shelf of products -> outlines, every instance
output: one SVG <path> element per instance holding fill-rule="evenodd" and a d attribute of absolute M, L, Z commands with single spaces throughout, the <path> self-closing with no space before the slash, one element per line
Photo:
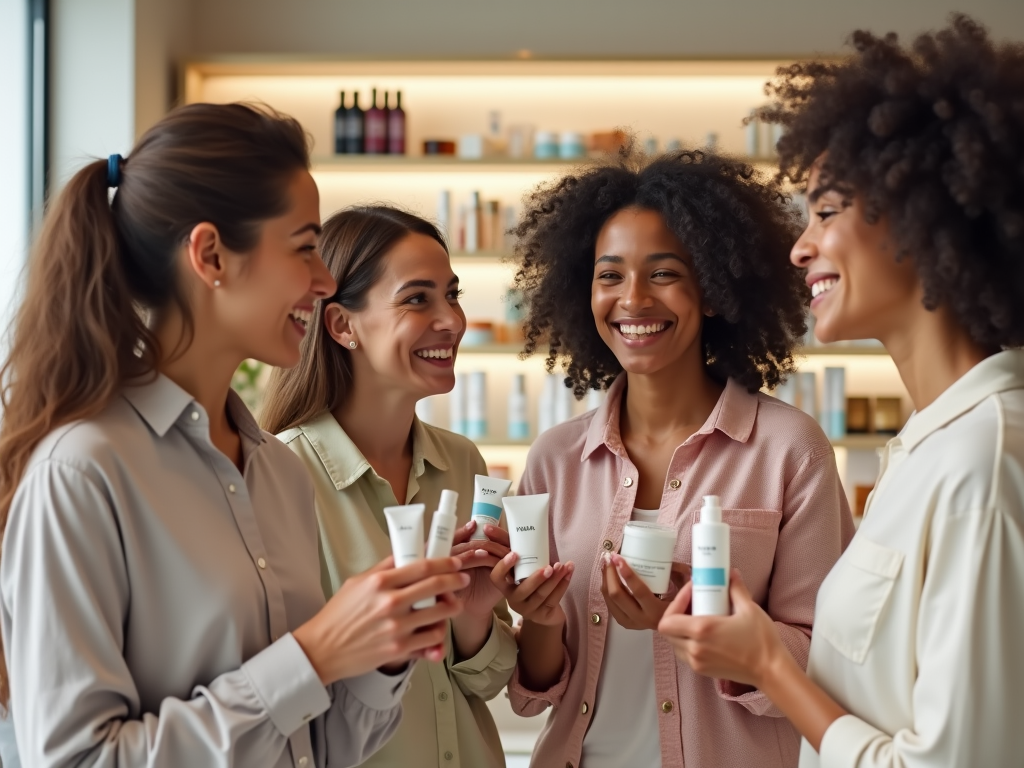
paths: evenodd
<path fill-rule="evenodd" d="M 515 272 L 507 230 L 516 222 L 524 195 L 573 166 L 594 161 L 589 155 L 615 150 L 627 130 L 648 153 L 670 148 L 714 146 L 770 172 L 777 129 L 743 121 L 764 99 L 763 86 L 779 63 L 774 61 L 563 61 L 511 60 L 481 61 L 367 60 L 233 57 L 216 61 L 188 62 L 182 82 L 186 102 L 257 101 L 296 117 L 313 138 L 313 175 L 320 189 L 323 217 L 348 205 L 384 200 L 438 222 L 451 242 L 452 258 L 465 293 L 462 303 L 470 324 L 456 364 L 457 373 L 475 376 L 482 400 L 474 405 L 474 419 L 486 423 L 477 442 L 489 463 L 518 477 L 534 435 L 546 427 L 596 406 L 599 396 L 580 403 L 560 392 L 560 374 L 546 375 L 543 351 L 523 360 L 510 287 Z M 857 344 L 806 345 L 797 358 L 802 393 L 778 392 L 814 416 L 832 436 L 840 471 L 852 502 L 878 470 L 875 452 L 888 438 L 881 434 L 844 434 L 849 409 L 848 428 L 889 429 L 901 426 L 909 401 L 892 361 L 879 345 Z M 346 110 L 359 93 L 363 149 L 383 154 L 350 153 L 342 140 L 348 114 L 338 109 L 341 90 Z M 422 401 L 427 420 L 444 427 L 455 426 L 449 394 Z M 401 145 L 382 96 L 387 92 L 391 107 L 401 91 Z"/>

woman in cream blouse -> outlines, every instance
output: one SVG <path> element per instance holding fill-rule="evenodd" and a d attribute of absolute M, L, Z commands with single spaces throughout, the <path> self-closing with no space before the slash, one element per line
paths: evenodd
<path fill-rule="evenodd" d="M 404 703 L 403 721 L 395 737 L 364 765 L 400 768 L 485 768 L 504 765 L 502 748 L 486 703 L 504 688 L 516 663 L 516 645 L 501 595 L 490 583 L 489 570 L 509 550 L 492 541 L 468 543 L 474 474 L 486 474 L 486 466 L 476 447 L 467 439 L 420 422 L 414 411 L 418 399 L 450 391 L 454 384 L 453 362 L 465 327 L 457 275 L 453 273 L 444 241 L 434 226 L 411 214 L 381 205 L 343 210 L 326 221 L 319 243 L 325 261 L 339 286 L 338 293 L 317 305 L 297 368 L 278 372 L 269 385 L 262 422 L 304 461 L 314 480 L 321 539 L 321 568 L 325 593 L 330 595 L 392 550 L 382 509 L 394 504 L 425 503 L 427 529 L 443 489 L 457 490 L 459 529 L 453 554 L 460 554 L 473 582 L 463 594 L 464 612 L 451 624 L 447 656 L 442 662 L 418 665 Z"/>
<path fill-rule="evenodd" d="M 780 707 L 804 736 L 801 767 L 869 767 L 1024 766 L 1024 742 L 1019 699 L 1024 683 L 1024 356 L 1024 84 L 1024 46 L 996 45 L 979 26 L 961 16 L 939 33 L 920 36 L 907 51 L 894 38 L 855 33 L 856 54 L 844 64 L 795 64 L 773 87 L 778 102 L 761 114 L 789 128 L 779 147 L 783 173 L 807 183 L 809 222 L 791 257 L 806 272 L 820 341 L 874 337 L 885 343 L 910 394 L 916 412 L 882 453 L 880 476 L 854 540 L 820 588 L 807 675 L 793 663 L 771 624 L 738 578 L 732 590 L 734 616 L 722 619 L 687 616 L 688 588 L 660 623 L 681 657 L 703 674 L 757 685 Z"/>

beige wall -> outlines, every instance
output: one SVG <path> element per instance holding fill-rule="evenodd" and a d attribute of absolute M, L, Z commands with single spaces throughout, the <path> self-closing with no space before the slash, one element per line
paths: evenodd
<path fill-rule="evenodd" d="M 261 53 L 314 53 L 391 56 L 502 56 L 527 48 L 542 56 L 787 56 L 839 51 L 848 33 L 859 26 L 908 34 L 942 24 L 952 9 L 967 9 L 1001 35 L 1024 40 L 1024 1 L 1015 0 L 681 0 L 192 0 L 195 14 L 194 53 L 204 55 L 228 52 Z"/>
<path fill-rule="evenodd" d="M 177 81 L 176 63 L 186 57 L 193 31 L 193 0 L 135 0 L 135 136 L 139 136 L 163 115 L 176 97 Z"/>

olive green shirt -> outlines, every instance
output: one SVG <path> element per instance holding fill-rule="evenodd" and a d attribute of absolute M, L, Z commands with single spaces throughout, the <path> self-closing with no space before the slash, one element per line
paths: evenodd
<path fill-rule="evenodd" d="M 472 658 L 457 663 L 449 632 L 447 660 L 437 663 L 419 662 L 413 674 L 412 683 L 403 700 L 403 721 L 393 738 L 363 765 L 375 768 L 487 768 L 506 765 L 498 733 L 486 703 L 504 689 L 516 664 L 517 649 L 504 601 L 496 609 L 491 634 L 482 649 Z M 383 508 L 399 504 L 389 482 L 380 477 L 330 413 L 326 413 L 305 424 L 284 432 L 278 436 L 306 464 L 314 483 L 321 542 L 321 572 L 325 595 L 331 596 L 349 576 L 364 572 L 392 552 Z M 406 496 L 401 503 L 425 503 L 424 530 L 428 530 L 443 488 L 459 492 L 457 516 L 460 525 L 470 521 L 475 474 L 486 474 L 486 465 L 475 444 L 465 438 L 416 420 L 413 425 L 413 459 Z"/>

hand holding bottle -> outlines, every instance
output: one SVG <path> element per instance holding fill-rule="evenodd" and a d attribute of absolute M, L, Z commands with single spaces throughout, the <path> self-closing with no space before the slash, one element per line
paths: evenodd
<path fill-rule="evenodd" d="M 516 586 L 513 575 L 513 569 L 518 557 L 515 552 L 510 552 L 494 566 L 490 576 L 491 581 L 504 596 L 510 608 L 522 616 L 524 621 L 545 626 L 562 626 L 565 621 L 565 615 L 559 603 L 568 588 L 574 568 L 573 562 L 562 563 L 558 562 L 537 570 Z"/>
<path fill-rule="evenodd" d="M 477 528 L 477 522 L 472 520 L 456 532 L 451 551 L 452 556 L 460 560 L 462 569 L 469 574 L 471 580 L 469 585 L 456 595 L 463 601 L 464 614 L 489 617 L 494 608 L 504 595 L 492 582 L 490 578 L 491 571 L 509 551 L 506 533 L 495 526 L 486 526 L 489 535 L 487 540 L 470 539 Z M 501 531 L 505 538 L 505 544 L 490 538 L 494 531 Z"/>
<path fill-rule="evenodd" d="M 460 560 L 452 557 L 420 560 L 401 568 L 393 568 L 393 558 L 389 557 L 366 572 L 350 578 L 314 617 L 294 631 L 293 635 L 325 685 L 341 679 L 358 676 L 377 668 L 419 658 L 438 661 L 444 657 L 444 643 L 448 620 L 458 615 L 463 608 L 454 593 L 467 586 L 470 577 L 459 572 Z M 413 604 L 430 597 L 437 597 L 436 606 L 414 611 Z"/>
<path fill-rule="evenodd" d="M 602 562 L 603 576 L 601 590 L 613 618 L 624 628 L 637 630 L 656 629 L 671 601 L 671 595 L 661 598 L 654 594 L 647 585 L 633 570 L 624 558 L 618 554 L 604 555 Z M 688 581 L 690 568 L 687 564 L 673 562 L 670 582 L 678 589 Z"/>

